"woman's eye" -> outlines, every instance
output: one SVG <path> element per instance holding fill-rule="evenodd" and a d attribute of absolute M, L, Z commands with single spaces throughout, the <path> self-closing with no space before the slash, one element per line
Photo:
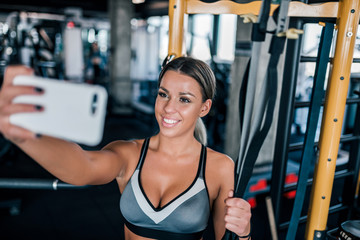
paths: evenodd
<path fill-rule="evenodd" d="M 190 99 L 182 97 L 180 99 L 181 102 L 186 103 L 190 103 L 191 102 Z"/>
<path fill-rule="evenodd" d="M 163 92 L 159 92 L 158 95 L 159 96 L 163 98 L 166 98 L 167 96 L 167 94 Z"/>

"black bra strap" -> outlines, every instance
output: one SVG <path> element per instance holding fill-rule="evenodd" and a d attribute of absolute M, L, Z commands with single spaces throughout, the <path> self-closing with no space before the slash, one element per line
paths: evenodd
<path fill-rule="evenodd" d="M 202 145 L 200 160 L 201 162 L 200 177 L 204 179 L 205 173 L 206 160 L 207 156 L 207 150 L 206 146 Z"/>
<path fill-rule="evenodd" d="M 146 138 L 143 143 L 140 155 L 139 161 L 137 166 L 136 169 L 139 169 L 143 162 L 146 156 L 146 154 L 147 152 L 150 139 L 151 138 Z"/>

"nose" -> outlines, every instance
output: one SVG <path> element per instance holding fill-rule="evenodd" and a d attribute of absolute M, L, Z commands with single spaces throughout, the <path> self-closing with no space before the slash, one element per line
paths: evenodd
<path fill-rule="evenodd" d="M 164 111 L 167 113 L 172 113 L 176 111 L 176 107 L 175 100 L 173 99 L 168 99 L 170 100 L 166 101 L 166 103 L 164 107 Z"/>

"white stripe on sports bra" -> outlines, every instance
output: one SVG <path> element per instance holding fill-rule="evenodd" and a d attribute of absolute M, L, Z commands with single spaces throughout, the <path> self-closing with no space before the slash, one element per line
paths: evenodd
<path fill-rule="evenodd" d="M 143 194 L 140 188 L 139 184 L 138 179 L 139 170 L 136 170 L 131 180 L 131 185 L 137 202 L 143 212 L 157 224 L 163 220 L 173 212 L 177 208 L 183 203 L 198 193 L 206 187 L 202 178 L 198 178 L 193 186 L 184 194 L 178 198 L 173 202 L 160 211 L 155 211 L 149 204 Z"/>

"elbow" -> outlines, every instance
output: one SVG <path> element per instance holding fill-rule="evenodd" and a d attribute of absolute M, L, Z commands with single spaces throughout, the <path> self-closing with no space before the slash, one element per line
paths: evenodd
<path fill-rule="evenodd" d="M 70 184 L 78 187 L 84 187 L 88 185 L 92 185 L 90 183 L 85 181 L 81 181 L 77 180 L 78 181 L 74 181 Z"/>
<path fill-rule="evenodd" d="M 75 178 L 67 182 L 70 183 L 72 185 L 80 187 L 83 187 L 91 185 L 103 185 L 108 183 L 112 181 L 111 180 L 101 179 L 87 178 L 81 177 L 77 177 L 79 178 Z"/>

